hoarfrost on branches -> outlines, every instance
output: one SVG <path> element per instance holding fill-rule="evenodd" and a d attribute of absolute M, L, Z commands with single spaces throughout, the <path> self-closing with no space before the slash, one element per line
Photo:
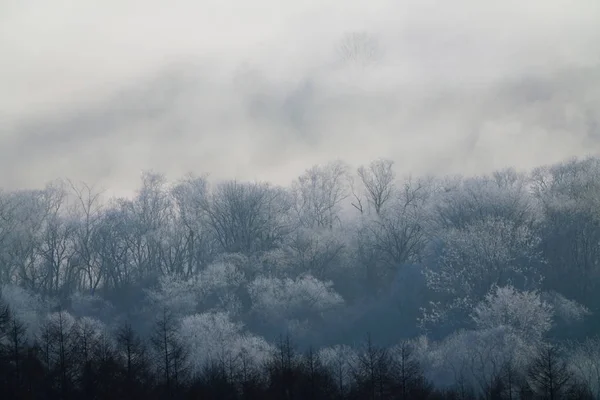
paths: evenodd
<path fill-rule="evenodd" d="M 551 329 L 555 309 L 549 304 L 541 299 L 539 291 L 519 291 L 511 286 L 499 287 L 495 286 L 486 296 L 484 300 L 475 307 L 472 317 L 478 329 L 491 329 L 505 326 L 526 340 L 539 341 Z"/>

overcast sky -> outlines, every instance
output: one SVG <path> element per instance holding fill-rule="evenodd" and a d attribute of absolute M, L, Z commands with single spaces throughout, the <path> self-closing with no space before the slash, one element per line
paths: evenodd
<path fill-rule="evenodd" d="M 437 0 L 253 0 L 71 0 L 0 0 L 0 169 L 0 188 L 36 187 L 52 179 L 65 177 L 97 183 L 120 195 L 137 186 L 141 170 L 154 169 L 175 180 L 187 172 L 211 173 L 212 177 L 266 180 L 285 184 L 312 164 L 342 159 L 356 166 L 381 156 L 395 159 L 399 173 L 483 173 L 509 165 L 524 168 L 600 152 L 600 8 L 599 0 Z M 354 31 L 368 38 L 369 48 L 358 60 L 344 58 L 340 43 Z"/>

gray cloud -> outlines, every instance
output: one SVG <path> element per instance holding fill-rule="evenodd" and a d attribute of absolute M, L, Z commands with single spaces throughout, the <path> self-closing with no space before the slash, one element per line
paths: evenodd
<path fill-rule="evenodd" d="M 189 171 L 210 173 L 217 178 L 266 179 L 285 184 L 310 164 L 340 158 L 357 165 L 379 156 L 394 157 L 401 173 L 482 173 L 511 164 L 523 168 L 600 151 L 600 30 L 600 9 L 595 0 L 563 0 L 489 3 L 461 0 L 453 2 L 404 0 L 400 1 L 329 1 L 285 2 L 262 0 L 251 3 L 236 1 L 59 1 L 49 2 L 5 0 L 0 6 L 0 56 L 5 62 L 0 73 L 0 168 L 10 172 L 0 176 L 0 186 L 12 188 L 36 186 L 60 176 L 97 182 L 122 194 L 136 186 L 141 170 L 153 168 L 175 179 Z M 367 32 L 378 44 L 382 56 L 365 68 L 340 61 L 336 47 L 345 32 Z"/>

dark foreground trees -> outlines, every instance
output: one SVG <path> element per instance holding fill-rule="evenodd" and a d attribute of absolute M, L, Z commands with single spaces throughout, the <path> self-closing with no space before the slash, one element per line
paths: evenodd
<path fill-rule="evenodd" d="M 4 399 L 195 399 L 333 400 L 478 399 L 594 399 L 595 383 L 583 380 L 575 367 L 583 366 L 582 358 L 576 363 L 565 356 L 558 346 L 542 344 L 532 356 L 531 361 L 518 367 L 512 365 L 500 368 L 485 391 L 475 396 L 476 386 L 470 385 L 467 370 L 475 364 L 469 364 L 452 380 L 434 385 L 424 369 L 418 341 L 404 341 L 390 348 L 378 346 L 369 336 L 356 351 L 339 345 L 327 351 L 299 350 L 289 336 L 281 337 L 268 358 L 261 362 L 253 361 L 243 353 L 237 357 L 217 357 L 207 360 L 204 367 L 190 372 L 186 357 L 188 350 L 171 327 L 176 325 L 168 313 L 159 314 L 146 343 L 126 323 L 110 334 L 101 330 L 89 319 L 76 320 L 66 312 L 60 311 L 51 315 L 41 330 L 40 338 L 28 339 L 22 325 L 6 306 L 0 312 L 0 336 L 2 345 L 0 353 L 0 387 Z M 591 349 L 589 343 L 580 349 Z"/>

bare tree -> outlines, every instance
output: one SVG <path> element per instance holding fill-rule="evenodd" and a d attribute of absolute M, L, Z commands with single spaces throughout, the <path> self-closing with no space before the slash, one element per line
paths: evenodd
<path fill-rule="evenodd" d="M 176 393 L 180 384 L 183 380 L 183 376 L 185 372 L 185 362 L 187 358 L 186 350 L 179 338 L 177 332 L 177 322 L 172 314 L 165 308 L 156 321 L 155 327 L 151 337 L 151 342 L 154 348 L 157 358 L 157 364 L 158 370 L 162 373 L 166 390 L 169 395 Z"/>
<path fill-rule="evenodd" d="M 383 207 L 393 195 L 395 188 L 394 182 L 395 178 L 395 174 L 393 170 L 393 161 L 386 159 L 379 159 L 370 163 L 367 167 L 363 166 L 359 167 L 357 172 L 364 186 L 368 203 L 372 205 L 377 215 L 379 215 Z"/>
<path fill-rule="evenodd" d="M 75 198 L 76 205 L 74 215 L 77 220 L 74 235 L 74 252 L 73 265 L 84 274 L 83 283 L 85 288 L 93 293 L 101 281 L 102 277 L 100 259 L 93 242 L 95 232 L 102 217 L 101 191 L 95 191 L 93 187 L 82 182 L 77 184 L 69 180 L 68 183 Z"/>
<path fill-rule="evenodd" d="M 404 400 L 414 398 L 423 391 L 427 389 L 420 364 L 413 355 L 413 346 L 409 341 L 403 340 L 399 345 L 395 347 L 393 353 L 395 374 L 398 385 L 397 393 L 400 399 Z"/>
<path fill-rule="evenodd" d="M 174 199 L 175 207 L 177 215 L 177 223 L 181 225 L 185 231 L 185 244 L 186 248 L 185 261 L 186 266 L 184 273 L 187 276 L 197 273 L 211 261 L 214 255 L 215 249 L 211 235 L 212 234 L 210 224 L 209 213 L 205 212 L 209 209 L 210 193 L 206 176 L 200 177 L 190 176 L 179 182 L 172 188 L 171 193 Z"/>
<path fill-rule="evenodd" d="M 560 357 L 559 350 L 555 345 L 544 345 L 540 350 L 538 356 L 533 362 L 530 367 L 527 375 L 529 384 L 531 388 L 538 396 L 551 400 L 563 398 L 567 389 L 573 378 L 569 370 L 566 362 Z"/>
<path fill-rule="evenodd" d="M 69 398 L 70 391 L 72 392 L 75 381 L 80 371 L 77 370 L 78 360 L 78 352 L 76 336 L 76 321 L 71 315 L 63 311 L 59 311 L 50 315 L 47 321 L 42 328 L 41 339 L 41 344 L 42 356 L 51 376 L 55 378 L 54 383 L 59 391 L 61 392 L 62 398 Z"/>
<path fill-rule="evenodd" d="M 287 216 L 291 204 L 286 192 L 282 189 L 265 184 L 257 183 L 242 183 L 231 181 L 218 185 L 212 195 L 210 204 L 206 208 L 210 225 L 223 252 L 232 253 L 238 252 L 248 255 L 258 252 L 270 250 L 280 244 L 289 230 L 289 224 Z"/>
<path fill-rule="evenodd" d="M 393 362 L 387 349 L 378 347 L 373 344 L 370 335 L 368 335 L 364 344 L 363 349 L 359 354 L 357 362 L 353 369 L 356 395 L 363 399 L 375 400 L 390 398 L 393 382 Z"/>
<path fill-rule="evenodd" d="M 317 165 L 309 169 L 292 184 L 292 189 L 295 199 L 295 207 L 301 225 L 308 228 L 327 228 L 332 229 L 335 222 L 339 222 L 340 203 L 348 197 L 347 176 L 347 166 L 340 161 L 336 161 L 323 166 Z"/>

